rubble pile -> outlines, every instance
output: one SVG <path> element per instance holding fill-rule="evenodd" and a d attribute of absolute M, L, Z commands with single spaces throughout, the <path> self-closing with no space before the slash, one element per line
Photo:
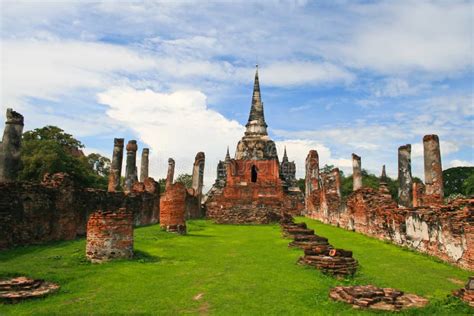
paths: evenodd
<path fill-rule="evenodd" d="M 408 308 L 421 308 L 428 304 L 428 300 L 422 297 L 412 294 L 405 294 L 404 292 L 390 288 L 381 288 L 371 285 L 366 285 L 362 286 L 338 286 L 330 290 L 329 297 L 337 301 L 341 301 L 353 305 L 354 308 L 365 308 L 392 311 L 396 311 Z"/>
<path fill-rule="evenodd" d="M 474 307 L 474 276 L 471 276 L 465 286 L 465 287 L 454 292 L 454 295 L 458 297 L 464 301 L 470 305 L 468 306 Z"/>

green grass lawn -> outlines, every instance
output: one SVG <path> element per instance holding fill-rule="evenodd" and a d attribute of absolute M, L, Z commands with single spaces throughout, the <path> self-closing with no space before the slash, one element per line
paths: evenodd
<path fill-rule="evenodd" d="M 334 302 L 328 298 L 329 288 L 342 284 L 373 284 L 384 287 L 391 287 L 422 295 L 430 299 L 430 305 L 423 309 L 405 312 L 406 314 L 447 315 L 472 314 L 472 310 L 459 300 L 446 297 L 452 290 L 462 287 L 470 273 L 430 258 L 362 235 L 319 223 L 313 220 L 300 218 L 308 223 L 318 234 L 329 238 L 330 243 L 337 247 L 352 250 L 360 265 L 359 271 L 353 279 L 337 280 L 311 268 L 296 265 L 296 261 L 303 251 L 286 247 L 290 240 L 281 238 L 279 225 L 244 226 L 214 225 L 207 221 L 188 221 L 188 236 L 181 236 L 162 232 L 157 225 L 135 229 L 135 249 L 138 257 L 130 261 L 117 261 L 104 264 L 89 264 L 84 257 L 85 239 L 20 248 L 0 253 L 0 276 L 24 275 L 54 281 L 61 285 L 60 292 L 46 298 L 23 302 L 15 305 L 0 305 L 0 315 L 17 314 L 139 314 L 190 314 L 255 315 L 269 314 L 290 315 L 372 314 L 376 312 L 355 310 L 344 304 Z"/>

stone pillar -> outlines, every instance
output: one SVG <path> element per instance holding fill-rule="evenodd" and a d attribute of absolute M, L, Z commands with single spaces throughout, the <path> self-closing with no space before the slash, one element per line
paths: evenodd
<path fill-rule="evenodd" d="M 90 215 L 87 224 L 87 233 L 86 256 L 92 263 L 98 263 L 118 258 L 131 258 L 133 255 L 133 213 L 123 208 L 116 212 L 104 211 L 98 211 Z"/>
<path fill-rule="evenodd" d="M 20 163 L 20 159 L 21 141 L 24 122 L 23 116 L 9 108 L 6 112 L 6 118 L 5 127 L 2 140 L 0 144 L 0 182 L 14 181 L 17 180 Z"/>
<path fill-rule="evenodd" d="M 147 177 L 148 179 L 149 173 L 149 149 L 147 148 L 143 148 L 142 152 L 141 161 L 140 180 L 140 182 L 144 182 Z"/>
<path fill-rule="evenodd" d="M 385 165 L 383 165 L 379 185 L 379 192 L 383 194 L 390 194 L 387 183 L 387 178 Z"/>
<path fill-rule="evenodd" d="M 169 158 L 168 163 L 168 168 L 166 182 L 165 189 L 168 189 L 173 183 L 174 177 L 175 161 L 171 158 Z"/>
<path fill-rule="evenodd" d="M 307 156 L 305 163 L 305 196 L 309 198 L 309 196 L 313 190 L 319 190 L 319 158 L 318 154 L 316 150 L 310 150 Z"/>
<path fill-rule="evenodd" d="M 127 153 L 126 163 L 125 180 L 125 186 L 124 191 L 130 192 L 133 185 L 137 180 L 136 154 L 138 148 L 137 145 L 136 140 L 130 140 L 127 145 L 126 147 Z"/>
<path fill-rule="evenodd" d="M 110 170 L 108 186 L 108 192 L 114 192 L 120 190 L 121 174 L 123 160 L 124 138 L 114 138 L 114 146 L 112 160 Z"/>
<path fill-rule="evenodd" d="M 439 139 L 437 135 L 425 135 L 423 139 L 424 151 L 424 167 L 426 194 L 429 198 L 429 200 L 435 203 L 443 203 L 444 193 L 443 178 L 442 169 L 440 149 Z"/>
<path fill-rule="evenodd" d="M 205 165 L 205 154 L 202 152 L 198 152 L 200 153 L 197 153 L 193 167 L 192 180 L 192 187 L 194 191 L 195 196 L 197 196 L 199 201 L 199 206 L 201 200 L 203 184 L 204 169 Z"/>
<path fill-rule="evenodd" d="M 409 144 L 398 147 L 398 179 L 399 183 L 398 194 L 398 205 L 405 207 L 411 207 L 413 200 L 413 183 L 411 169 L 411 145 Z"/>
<path fill-rule="evenodd" d="M 341 189 L 341 185 L 340 172 L 338 168 L 334 168 L 331 172 L 332 173 L 335 180 L 335 187 L 336 193 L 340 199 L 342 196 Z"/>
<path fill-rule="evenodd" d="M 355 191 L 361 188 L 362 188 L 362 181 L 361 162 L 361 157 L 360 157 L 353 153 L 352 155 L 353 175 L 353 191 Z"/>

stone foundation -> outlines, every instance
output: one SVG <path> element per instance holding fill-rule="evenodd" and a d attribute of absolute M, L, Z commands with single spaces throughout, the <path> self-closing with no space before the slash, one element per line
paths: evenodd
<path fill-rule="evenodd" d="M 127 259 L 133 257 L 133 214 L 125 209 L 121 209 L 116 212 L 106 211 L 97 211 L 90 216 L 87 225 L 87 233 L 86 256 L 92 263 L 99 263 L 114 259 Z"/>
<path fill-rule="evenodd" d="M 145 183 L 148 190 L 126 194 L 122 192 L 108 192 L 104 190 L 82 188 L 75 185 L 66 174 L 46 175 L 43 183 L 20 182 L 0 183 L 0 249 L 63 240 L 71 240 L 86 234 L 86 225 L 90 214 L 97 210 L 116 210 L 124 207 L 133 213 L 133 224 L 137 226 L 153 224 L 159 221 L 159 192 L 153 191 L 156 183 L 150 178 Z"/>
<path fill-rule="evenodd" d="M 59 290 L 60 286 L 54 283 L 48 282 L 41 279 L 32 279 L 25 277 L 17 277 L 0 281 L 0 302 L 9 303 L 17 303 L 23 300 L 33 298 L 39 298 L 55 292 Z"/>
<path fill-rule="evenodd" d="M 372 285 L 368 285 L 364 286 L 338 286 L 330 290 L 329 297 L 334 300 L 344 302 L 350 304 L 355 308 L 364 308 L 389 311 L 396 311 L 408 308 L 421 308 L 427 305 L 429 301 L 422 297 L 412 294 L 405 294 L 404 292 L 390 288 L 379 288 Z"/>

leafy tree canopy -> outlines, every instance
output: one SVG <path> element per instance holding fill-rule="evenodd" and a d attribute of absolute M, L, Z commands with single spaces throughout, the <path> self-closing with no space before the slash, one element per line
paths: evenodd
<path fill-rule="evenodd" d="M 64 172 L 69 174 L 77 184 L 84 186 L 98 188 L 106 188 L 110 166 L 110 159 L 94 153 L 86 156 L 78 148 L 84 148 L 84 145 L 70 134 L 66 133 L 58 127 L 54 126 L 45 126 L 45 127 L 25 132 L 23 135 L 21 151 L 21 167 L 19 175 L 19 180 L 37 181 L 41 181 L 45 173 L 51 173 Z"/>
<path fill-rule="evenodd" d="M 186 188 L 191 188 L 192 186 L 192 175 L 188 174 L 181 174 L 176 178 L 175 182 L 179 182 L 184 184 Z"/>
<path fill-rule="evenodd" d="M 443 171 L 443 177 L 445 197 L 454 194 L 470 195 L 474 194 L 473 182 L 474 180 L 472 177 L 474 176 L 474 167 L 453 167 L 455 168 L 450 168 Z"/>

